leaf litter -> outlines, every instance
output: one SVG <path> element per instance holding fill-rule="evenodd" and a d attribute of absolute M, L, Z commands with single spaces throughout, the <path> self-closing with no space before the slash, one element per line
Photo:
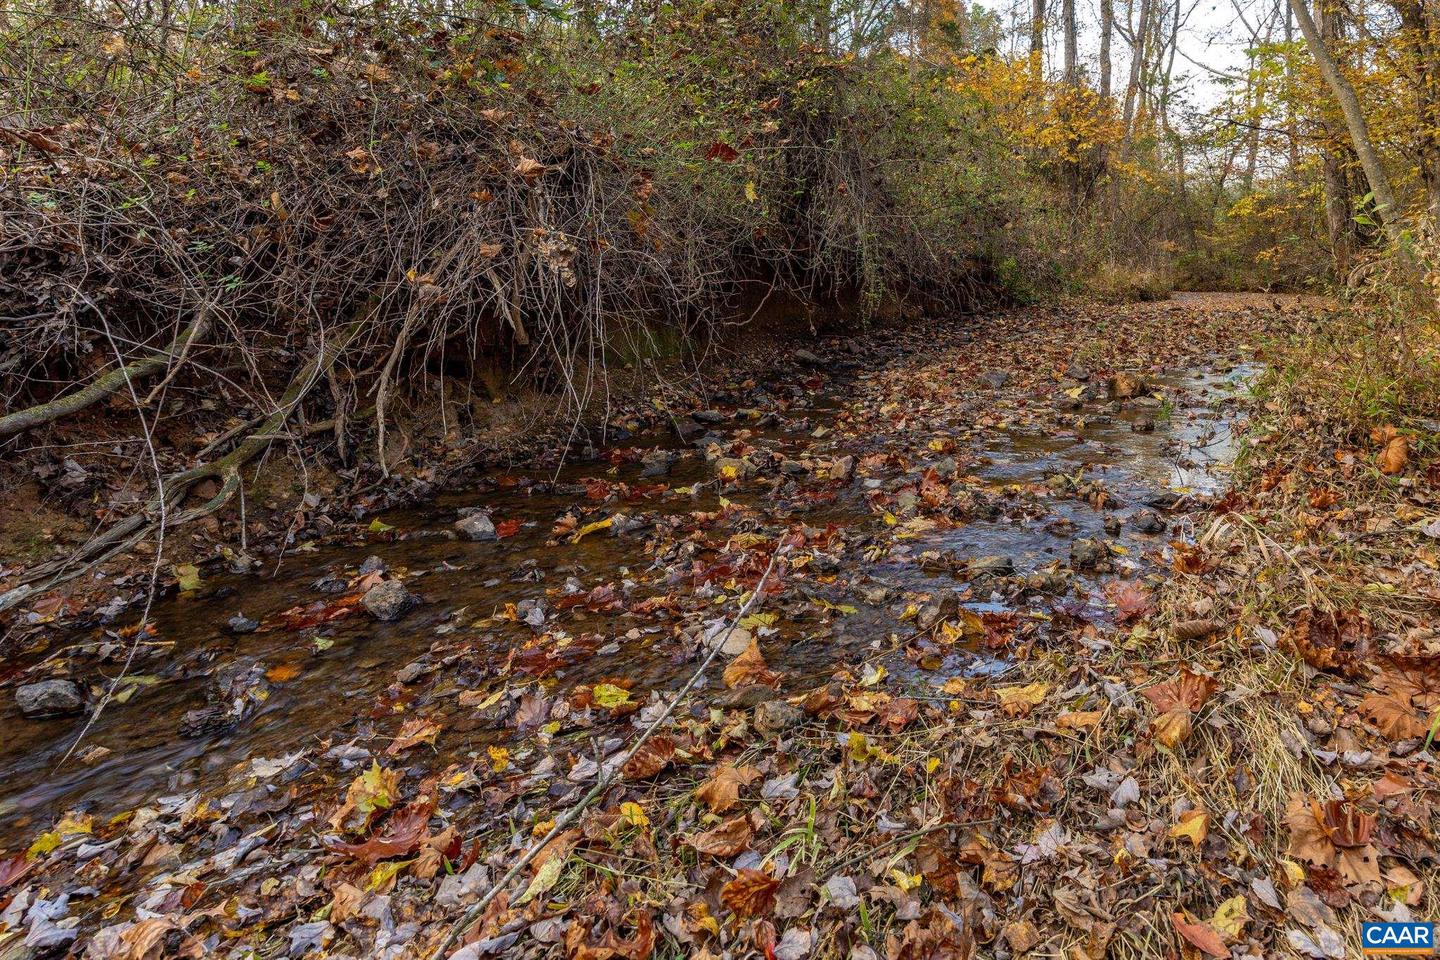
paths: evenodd
<path fill-rule="evenodd" d="M 1379 623 L 1318 593 L 1286 623 L 1245 620 L 1242 591 L 1306 585 L 1295 542 L 1262 541 L 1244 517 L 1273 493 L 1304 505 L 1298 529 L 1345 528 L 1341 501 L 1309 496 L 1310 479 L 1228 488 L 1224 462 L 1199 462 L 1227 443 L 1227 377 L 1177 377 L 1170 371 L 1243 362 L 1269 311 L 1203 302 L 1109 310 L 1104 338 L 1084 310 L 998 314 L 973 331 L 951 327 L 832 344 L 835 364 L 785 390 L 753 377 L 655 398 L 668 411 L 693 411 L 686 447 L 618 446 L 580 481 L 495 483 L 497 546 L 512 571 L 487 587 L 489 604 L 445 608 L 445 589 L 465 572 L 449 558 L 334 579 L 333 597 L 275 609 L 260 631 L 305 639 L 322 663 L 347 630 L 364 630 L 365 592 L 398 579 L 422 606 L 402 627 L 431 633 L 368 703 L 330 702 L 344 717 L 279 757 L 249 757 L 198 788 L 153 794 L 132 810 L 82 802 L 0 858 L 0 935 L 89 956 L 428 956 L 520 853 L 611 768 L 621 775 L 460 937 L 454 955 L 649 959 L 653 955 L 886 958 L 1052 955 L 1344 956 L 1357 919 L 1433 916 L 1435 770 L 1422 736 L 1440 701 L 1433 636 L 1415 619 Z M 708 680 L 633 757 L 625 748 L 660 712 L 684 675 L 718 642 L 726 645 Z M 1435 588 L 1433 547 L 1383 574 L 1407 595 Z M 326 675 L 293 656 L 244 675 L 300 690 Z M 722 631 L 782 546 L 774 583 L 740 626 Z M 1380 474 L 1407 471 L 1413 451 L 1379 435 Z M 234 730 L 267 715 L 279 693 L 239 711 Z M 1162 398 L 1190 415 L 1183 428 L 1159 426 Z M 1406 522 L 1423 540 L 1428 500 Z"/>

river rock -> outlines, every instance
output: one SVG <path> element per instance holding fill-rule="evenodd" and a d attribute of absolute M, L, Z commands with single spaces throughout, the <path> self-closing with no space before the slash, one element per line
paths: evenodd
<path fill-rule="evenodd" d="M 1005 386 L 1010 381 L 1010 376 L 1008 372 L 1004 371 L 990 371 L 981 375 L 979 379 L 981 383 L 993 390 L 997 390 Z"/>
<path fill-rule="evenodd" d="M 1087 538 L 1081 538 L 1072 542 L 1070 553 L 1071 566 L 1077 569 L 1096 569 L 1109 560 L 1109 552 L 1107 547 L 1102 540 Z"/>
<path fill-rule="evenodd" d="M 831 462 L 829 470 L 829 479 L 842 481 L 850 479 L 854 472 L 856 464 L 855 456 L 845 455 Z"/>
<path fill-rule="evenodd" d="M 726 656 L 737 656 L 747 649 L 753 637 L 750 631 L 744 627 L 736 626 L 727 635 L 726 631 L 729 624 L 718 622 L 707 631 L 704 639 L 707 646 L 712 648 L 719 644 L 721 653 Z"/>
<path fill-rule="evenodd" d="M 725 415 L 713 409 L 694 411 L 691 416 L 694 420 L 704 424 L 717 424 L 725 421 Z"/>
<path fill-rule="evenodd" d="M 641 477 L 654 477 L 666 475 L 670 472 L 678 457 L 673 451 L 659 450 L 645 454 L 641 460 L 642 468 Z"/>
<path fill-rule="evenodd" d="M 796 360 L 803 364 L 814 367 L 825 367 L 826 361 L 817 355 L 810 351 L 802 348 L 794 351 L 793 355 Z"/>
<path fill-rule="evenodd" d="M 384 573 L 388 570 L 388 566 L 384 560 L 378 556 L 374 555 L 370 555 L 363 561 L 358 570 L 359 574 L 363 576 L 373 573 Z"/>
<path fill-rule="evenodd" d="M 476 542 L 497 540 L 495 525 L 485 513 L 476 512 L 462 518 L 454 525 L 456 530 L 467 539 Z"/>
<path fill-rule="evenodd" d="M 1159 514 L 1152 510 L 1140 510 L 1132 517 L 1130 522 L 1136 531 L 1147 534 L 1157 534 L 1165 532 L 1167 528 L 1166 522 Z"/>
<path fill-rule="evenodd" d="M 754 711 L 753 724 L 756 731 L 768 738 L 778 736 L 787 732 L 803 721 L 803 715 L 800 709 L 782 700 L 769 699 L 759 704 Z"/>
<path fill-rule="evenodd" d="M 1015 567 L 1011 557 L 1000 555 L 988 555 L 972 559 L 968 564 L 968 570 L 971 576 L 1008 576 L 1014 573 Z"/>
<path fill-rule="evenodd" d="M 1080 362 L 1072 362 L 1066 371 L 1068 376 L 1078 381 L 1087 381 L 1091 375 L 1089 368 Z"/>
<path fill-rule="evenodd" d="M 1110 379 L 1108 385 L 1109 392 L 1112 397 L 1118 399 L 1128 399 L 1134 397 L 1143 391 L 1145 384 L 1143 378 L 1135 374 L 1121 372 L 1113 375 Z"/>
<path fill-rule="evenodd" d="M 362 604 L 371 615 L 382 621 L 394 621 L 419 602 L 417 597 L 409 592 L 401 582 L 396 580 L 388 580 L 375 585 L 368 590 L 362 599 Z"/>
<path fill-rule="evenodd" d="M 750 462 L 744 459 L 728 457 L 719 457 L 711 462 L 711 468 L 716 475 L 727 481 L 744 479 L 754 473 L 754 467 Z"/>
<path fill-rule="evenodd" d="M 227 626 L 231 633 L 239 635 L 253 633 L 259 628 L 259 622 L 251 618 L 247 617 L 241 612 L 238 612 L 227 621 Z"/>
<path fill-rule="evenodd" d="M 72 681 L 53 679 L 28 684 L 18 687 L 15 693 L 16 702 L 22 712 L 28 717 L 41 717 L 60 716 L 82 712 L 85 706 L 85 699 L 79 686 Z"/>

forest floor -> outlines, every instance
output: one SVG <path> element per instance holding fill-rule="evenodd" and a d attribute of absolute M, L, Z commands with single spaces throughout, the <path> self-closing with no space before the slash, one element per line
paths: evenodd
<path fill-rule="evenodd" d="M 32 650 L 0 678 L 12 686 L 54 680 L 105 710 L 50 719 L 23 718 L 6 697 L 1 772 L 0 957 L 71 953 L 88 956 L 544 957 L 944 958 L 1357 955 L 1361 919 L 1434 919 L 1438 774 L 1428 739 L 1440 700 L 1440 466 L 1423 463 L 1394 426 L 1350 446 L 1322 439 L 1282 387 L 1251 388 L 1288 334 L 1323 317 L 1324 302 L 1255 296 L 1189 296 L 1146 306 L 1025 310 L 820 343 L 775 361 L 770 372 L 657 393 L 672 431 L 637 431 L 593 460 L 537 471 L 511 470 L 301 548 L 265 575 L 189 572 L 138 628 L 137 612 L 59 611 L 33 621 Z"/>

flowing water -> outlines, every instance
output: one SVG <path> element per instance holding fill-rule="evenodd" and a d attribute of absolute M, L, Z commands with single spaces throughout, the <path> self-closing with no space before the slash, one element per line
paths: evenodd
<path fill-rule="evenodd" d="M 153 626 L 120 688 L 123 701 L 109 704 L 70 760 L 60 762 L 85 723 L 84 717 L 31 720 L 20 715 L 9 695 L 1 701 L 0 847 L 25 843 L 63 810 L 80 806 L 106 817 L 162 796 L 219 781 L 234 764 L 365 736 L 404 707 L 429 706 L 448 715 L 441 754 L 473 755 L 496 736 L 479 711 L 457 708 L 457 691 L 482 689 L 500 674 L 543 676 L 562 685 L 625 676 L 642 689 L 673 689 L 694 669 L 694 646 L 674 631 L 628 612 L 607 610 L 604 593 L 561 614 L 555 608 L 557 587 L 576 593 L 610 585 L 635 598 L 688 590 L 692 581 L 656 568 L 645 537 L 597 532 L 574 543 L 551 536 L 555 520 L 576 506 L 592 514 L 602 505 L 586 499 L 584 481 L 627 482 L 632 495 L 604 509 L 645 516 L 651 523 L 721 507 L 705 458 L 691 453 L 662 478 L 646 478 L 622 453 L 567 465 L 557 474 L 498 473 L 474 490 L 443 494 L 424 506 L 380 517 L 394 530 L 287 556 L 261 573 L 208 576 L 200 590 L 157 602 Z M 955 527 L 923 533 L 861 568 L 838 570 L 807 599 L 852 608 L 845 617 L 821 617 L 794 603 L 782 610 L 776 637 L 767 639 L 765 655 L 793 688 L 826 678 L 835 663 L 869 657 L 930 683 L 936 674 L 1003 675 L 1007 663 L 978 649 L 952 650 L 918 670 L 892 640 L 904 631 L 895 597 L 949 591 L 977 614 L 1012 614 L 1043 627 L 1055 610 L 1051 601 L 1015 604 L 1013 593 L 955 574 L 963 561 L 986 556 L 1009 557 L 1018 576 L 1066 563 L 1074 539 L 1103 536 L 1119 548 L 1121 576 L 1148 570 L 1166 541 L 1185 534 L 1185 514 L 1170 515 L 1171 531 L 1160 536 L 1105 528 L 1107 517 L 1127 518 L 1159 495 L 1211 495 L 1223 487 L 1233 451 L 1229 427 L 1235 397 L 1252 371 L 1243 366 L 1177 372 L 1160 380 L 1173 407 L 1131 403 L 1096 417 L 1081 430 L 1062 432 L 1032 426 L 994 432 L 967 453 L 966 472 L 1003 500 L 1013 490 L 1013 507 Z M 818 396 L 795 391 L 775 417 L 734 410 L 710 429 L 795 458 L 820 450 L 865 452 L 865 440 L 838 431 L 854 380 L 836 376 Z M 877 524 L 864 481 L 857 480 L 820 495 L 776 504 L 772 492 L 745 488 L 723 496 L 820 528 L 868 530 Z M 425 602 L 395 622 L 379 623 L 360 610 L 304 627 L 338 610 L 334 603 L 370 556 L 377 556 Z M 76 634 L 47 669 L 102 685 L 119 673 L 129 641 L 93 628 Z M 187 713 L 216 704 L 217 676 L 254 664 L 252 681 L 227 692 L 252 700 L 245 718 L 230 728 L 179 734 Z M 1118 509 L 1098 509 L 1080 498 L 1031 496 L 1046 478 L 1083 471 L 1121 501 Z M 477 505 L 521 527 L 499 542 L 471 543 L 452 537 L 458 510 Z M 1064 601 L 1106 617 L 1099 577 L 1081 573 Z M 547 605 L 547 643 L 541 646 L 524 617 L 536 601 Z M 682 447 L 671 435 L 630 437 L 625 448 Z M 236 636 L 226 622 L 239 611 L 263 625 L 255 632 Z M 419 694 L 402 681 L 406 673 L 439 677 Z"/>

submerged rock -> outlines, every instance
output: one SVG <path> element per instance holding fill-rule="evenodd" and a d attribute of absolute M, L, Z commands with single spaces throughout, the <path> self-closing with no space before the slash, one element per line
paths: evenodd
<path fill-rule="evenodd" d="M 1149 534 L 1157 534 L 1165 532 L 1167 528 L 1167 523 L 1159 514 L 1152 510 L 1139 510 L 1131 519 L 1132 527 L 1139 532 Z"/>
<path fill-rule="evenodd" d="M 673 451 L 662 450 L 650 452 L 644 455 L 641 460 L 642 467 L 641 476 L 646 478 L 666 475 L 670 472 L 678 457 Z"/>
<path fill-rule="evenodd" d="M 1076 569 L 1094 569 L 1109 561 L 1109 550 L 1104 542 L 1098 539 L 1082 538 L 1072 542 L 1070 553 L 1071 564 Z"/>
<path fill-rule="evenodd" d="M 755 730 L 767 738 L 783 734 L 802 722 L 803 714 L 800 709 L 782 700 L 766 700 L 757 706 L 754 713 L 753 722 Z"/>
<path fill-rule="evenodd" d="M 487 514 L 480 512 L 474 512 L 456 522 L 455 529 L 467 539 L 476 542 L 497 540 L 496 528 Z"/>
<path fill-rule="evenodd" d="M 21 686 L 16 690 L 15 697 L 20 710 L 28 717 L 46 717 L 67 715 L 82 712 L 85 706 L 84 696 L 79 686 L 70 680 L 58 680 L 41 681 Z"/>
<path fill-rule="evenodd" d="M 230 632 L 236 635 L 254 633 L 259 627 L 259 622 L 246 616 L 242 612 L 238 612 L 227 621 L 227 626 Z"/>
<path fill-rule="evenodd" d="M 381 621 L 394 621 L 419 602 L 418 598 L 409 592 L 400 581 L 389 580 L 371 587 L 363 597 L 362 604 L 371 615 Z"/>

